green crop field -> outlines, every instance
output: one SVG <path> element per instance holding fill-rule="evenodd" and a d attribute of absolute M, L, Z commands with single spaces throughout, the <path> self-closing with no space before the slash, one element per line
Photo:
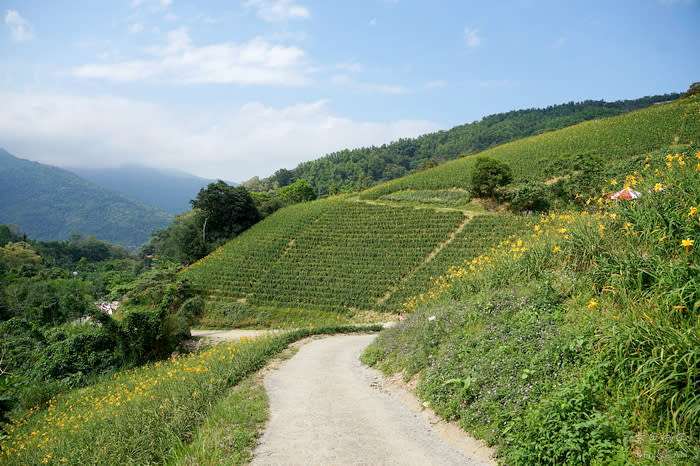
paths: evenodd
<path fill-rule="evenodd" d="M 568 173 L 592 163 L 598 165 L 617 163 L 624 159 L 674 144 L 689 144 L 700 140 L 700 98 L 693 97 L 662 104 L 620 116 L 586 122 L 554 132 L 550 132 L 504 144 L 476 155 L 449 162 L 435 168 L 379 185 L 364 192 L 361 197 L 367 199 L 375 199 L 403 190 L 436 190 L 469 187 L 470 171 L 476 156 L 489 156 L 509 163 L 517 180 L 532 179 L 544 179 Z"/>
<path fill-rule="evenodd" d="M 202 294 L 222 300 L 245 299 L 250 305 L 327 310 L 374 310 L 387 293 L 422 264 L 428 255 L 435 250 L 465 221 L 465 213 L 455 210 L 442 211 L 370 204 L 340 198 L 298 205 L 278 212 L 205 259 L 187 269 L 184 273 Z"/>

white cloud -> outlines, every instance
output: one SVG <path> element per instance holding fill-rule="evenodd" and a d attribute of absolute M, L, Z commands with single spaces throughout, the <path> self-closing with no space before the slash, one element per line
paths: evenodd
<path fill-rule="evenodd" d="M 557 48 L 562 48 L 565 44 L 567 40 L 565 37 L 561 37 L 555 41 L 552 45 L 552 48 L 559 49 Z"/>
<path fill-rule="evenodd" d="M 447 86 L 447 82 L 444 80 L 433 80 L 435 81 L 428 82 L 425 86 L 426 88 L 431 89 L 439 88 L 443 88 Z"/>
<path fill-rule="evenodd" d="M 128 29 L 130 33 L 138 33 L 142 31 L 143 31 L 143 24 L 139 23 L 135 23 L 131 25 L 130 25 Z"/>
<path fill-rule="evenodd" d="M 464 38 L 467 46 L 471 48 L 475 48 L 481 44 L 481 39 L 478 34 L 478 29 L 470 29 L 469 27 L 465 27 L 464 32 Z"/>
<path fill-rule="evenodd" d="M 398 85 L 374 84 L 375 83 L 358 82 L 346 74 L 338 74 L 331 77 L 331 84 L 338 86 L 345 87 L 363 93 L 401 94 L 405 94 L 411 92 L 408 88 Z"/>
<path fill-rule="evenodd" d="M 519 84 L 519 82 L 506 79 L 500 80 L 491 80 L 483 81 L 479 82 L 479 86 L 483 88 L 502 88 L 517 87 Z"/>
<path fill-rule="evenodd" d="M 142 6 L 146 6 L 153 9 L 161 9 L 169 6 L 172 4 L 172 0 L 132 0 L 131 5 L 134 8 Z"/>
<path fill-rule="evenodd" d="M 305 67 L 305 52 L 297 47 L 274 45 L 261 38 L 256 38 L 246 43 L 238 44 L 228 42 L 199 47 L 193 45 L 186 28 L 181 28 L 169 32 L 166 45 L 158 47 L 152 47 L 147 50 L 147 58 L 127 60 L 109 64 L 86 64 L 71 70 L 74 76 L 84 78 L 105 79 L 113 81 L 166 81 L 180 84 L 213 83 L 260 84 L 294 86 L 301 86 L 309 83 L 308 73 Z"/>
<path fill-rule="evenodd" d="M 243 6 L 257 9 L 257 15 L 264 20 L 270 22 L 286 21 L 292 19 L 306 19 L 310 17 L 310 12 L 308 8 L 298 5 L 292 0 L 278 0 L 274 1 L 268 0 L 248 0 Z"/>
<path fill-rule="evenodd" d="M 332 114 L 325 100 L 279 108 L 274 108 L 255 102 L 214 115 L 180 114 L 162 106 L 110 96 L 92 98 L 55 94 L 21 94 L 0 92 L 3 110 L 0 114 L 0 139 L 7 150 L 18 156 L 53 165 L 94 167 L 117 166 L 126 163 L 138 163 L 155 167 L 180 169 L 205 177 L 243 181 L 256 175 L 267 176 L 282 167 L 292 168 L 302 161 L 308 161 L 340 149 L 382 144 L 404 137 L 412 137 L 440 129 L 437 125 L 429 121 L 358 122 Z"/>
<path fill-rule="evenodd" d="M 369 25 L 372 26 L 376 26 L 377 22 L 376 18 L 372 18 L 369 22 Z"/>
<path fill-rule="evenodd" d="M 34 38 L 34 27 L 15 10 L 6 10 L 5 19 L 5 24 L 10 27 L 11 34 L 13 41 L 27 41 Z"/>

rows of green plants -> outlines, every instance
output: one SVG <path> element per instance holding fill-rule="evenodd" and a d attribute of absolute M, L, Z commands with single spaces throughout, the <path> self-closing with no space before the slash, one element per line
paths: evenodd
<path fill-rule="evenodd" d="M 251 306 L 345 311 L 375 309 L 379 300 L 414 269 L 465 220 L 461 211 L 441 211 L 371 204 L 336 198 L 296 206 L 281 210 L 203 260 L 189 267 L 184 274 L 199 292 L 221 303 L 215 311 L 221 314 L 219 321 L 231 322 L 235 314 L 241 321 L 253 318 Z M 226 301 L 244 300 L 245 302 L 227 304 Z"/>
<path fill-rule="evenodd" d="M 545 133 L 505 144 L 485 151 L 478 154 L 509 162 L 516 180 L 543 179 L 618 162 L 622 159 L 647 152 L 673 144 L 688 144 L 700 140 L 700 97 L 690 97 L 652 107 L 627 114 L 604 119 L 589 121 L 557 131 Z M 436 168 L 385 183 L 365 191 L 361 196 L 366 199 L 375 199 L 401 190 L 432 190 L 469 187 L 470 173 L 475 157 L 467 157 L 446 163 Z"/>
<path fill-rule="evenodd" d="M 407 203 L 419 205 L 425 204 L 445 207 L 466 208 L 471 200 L 471 195 L 464 189 L 445 189 L 441 190 L 425 190 L 421 191 L 409 190 L 395 192 L 383 196 L 378 199 L 381 201 L 387 201 L 397 203 Z"/>
<path fill-rule="evenodd" d="M 292 307 L 342 310 L 349 309 L 374 309 L 378 301 L 392 286 L 396 286 L 404 275 L 420 265 L 424 258 L 449 236 L 464 219 L 464 214 L 456 211 L 441 212 L 430 209 L 419 209 L 340 201 L 329 204 L 316 223 L 298 235 L 290 248 L 257 284 L 253 292 L 252 303 Z"/>
<path fill-rule="evenodd" d="M 435 257 L 413 270 L 385 302 L 382 308 L 388 310 L 396 310 L 406 305 L 411 298 L 415 299 L 417 290 L 429 290 L 436 278 L 452 267 L 460 266 L 468 268 L 474 268 L 472 261 L 478 261 L 478 256 L 495 248 L 494 238 L 511 236 L 529 227 L 536 219 L 532 217 L 526 217 L 505 213 L 498 215 L 490 214 L 479 215 L 471 219 L 449 244 L 445 245 Z"/>
<path fill-rule="evenodd" d="M 190 280 L 196 289 L 206 295 L 233 297 L 244 297 L 251 293 L 255 284 L 268 269 L 273 266 L 299 232 L 308 227 L 324 210 L 327 204 L 320 202 L 312 202 L 293 205 L 274 213 L 239 236 L 233 241 L 228 243 L 204 258 L 188 267 L 182 274 Z"/>
<path fill-rule="evenodd" d="M 200 353 L 143 366 L 133 370 L 116 373 L 110 380 L 54 397 L 42 406 L 37 406 L 5 427 L 6 436 L 0 439 L 0 463 L 10 465 L 43 464 L 161 464 L 178 459 L 179 450 L 178 446 L 190 439 L 216 402 L 229 394 L 231 388 L 248 374 L 255 372 L 290 343 L 310 335 L 331 333 L 376 331 L 382 327 L 342 327 L 309 328 L 249 340 L 243 337 L 239 342 L 218 345 Z"/>
<path fill-rule="evenodd" d="M 497 447 L 500 460 L 508 464 L 698 464 L 700 460 L 700 400 L 696 391 L 700 383 L 700 281 L 697 271 L 700 248 L 700 145 L 651 153 L 633 173 L 610 180 L 600 194 L 586 200 L 587 210 L 543 215 L 528 231 L 500 241 L 493 250 L 482 253 L 472 265 L 448 269 L 423 296 L 407 303 L 406 311 L 413 311 L 403 324 L 384 332 L 363 356 L 363 360 L 389 373 L 404 370 L 407 377 L 419 374 L 418 393 L 442 416 L 459 422 L 464 428 Z M 644 194 L 639 200 L 614 202 L 605 195 L 625 185 Z"/>

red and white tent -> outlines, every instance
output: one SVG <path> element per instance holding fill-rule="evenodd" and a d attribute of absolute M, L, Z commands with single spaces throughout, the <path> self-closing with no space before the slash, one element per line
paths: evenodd
<path fill-rule="evenodd" d="M 625 187 L 625 188 L 611 195 L 607 196 L 608 199 L 612 199 L 616 200 L 621 199 L 625 199 L 629 200 L 636 199 L 642 197 L 642 193 L 631 189 L 629 187 Z"/>

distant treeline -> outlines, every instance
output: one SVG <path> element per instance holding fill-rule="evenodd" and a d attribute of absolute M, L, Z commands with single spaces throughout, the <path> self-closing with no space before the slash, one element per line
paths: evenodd
<path fill-rule="evenodd" d="M 320 197 L 339 192 L 359 190 L 434 166 L 457 157 L 474 154 L 495 146 L 526 137 L 563 128 L 588 120 L 613 116 L 648 107 L 657 103 L 678 99 L 682 94 L 674 93 L 612 102 L 589 100 L 556 105 L 541 109 L 517 110 L 485 117 L 479 121 L 458 126 L 446 131 L 440 131 L 413 138 L 400 139 L 389 144 L 335 152 L 318 159 L 300 164 L 292 170 L 280 169 L 271 176 L 261 180 L 256 177 L 242 184 L 252 191 L 272 191 L 301 179 L 311 184 Z"/>

